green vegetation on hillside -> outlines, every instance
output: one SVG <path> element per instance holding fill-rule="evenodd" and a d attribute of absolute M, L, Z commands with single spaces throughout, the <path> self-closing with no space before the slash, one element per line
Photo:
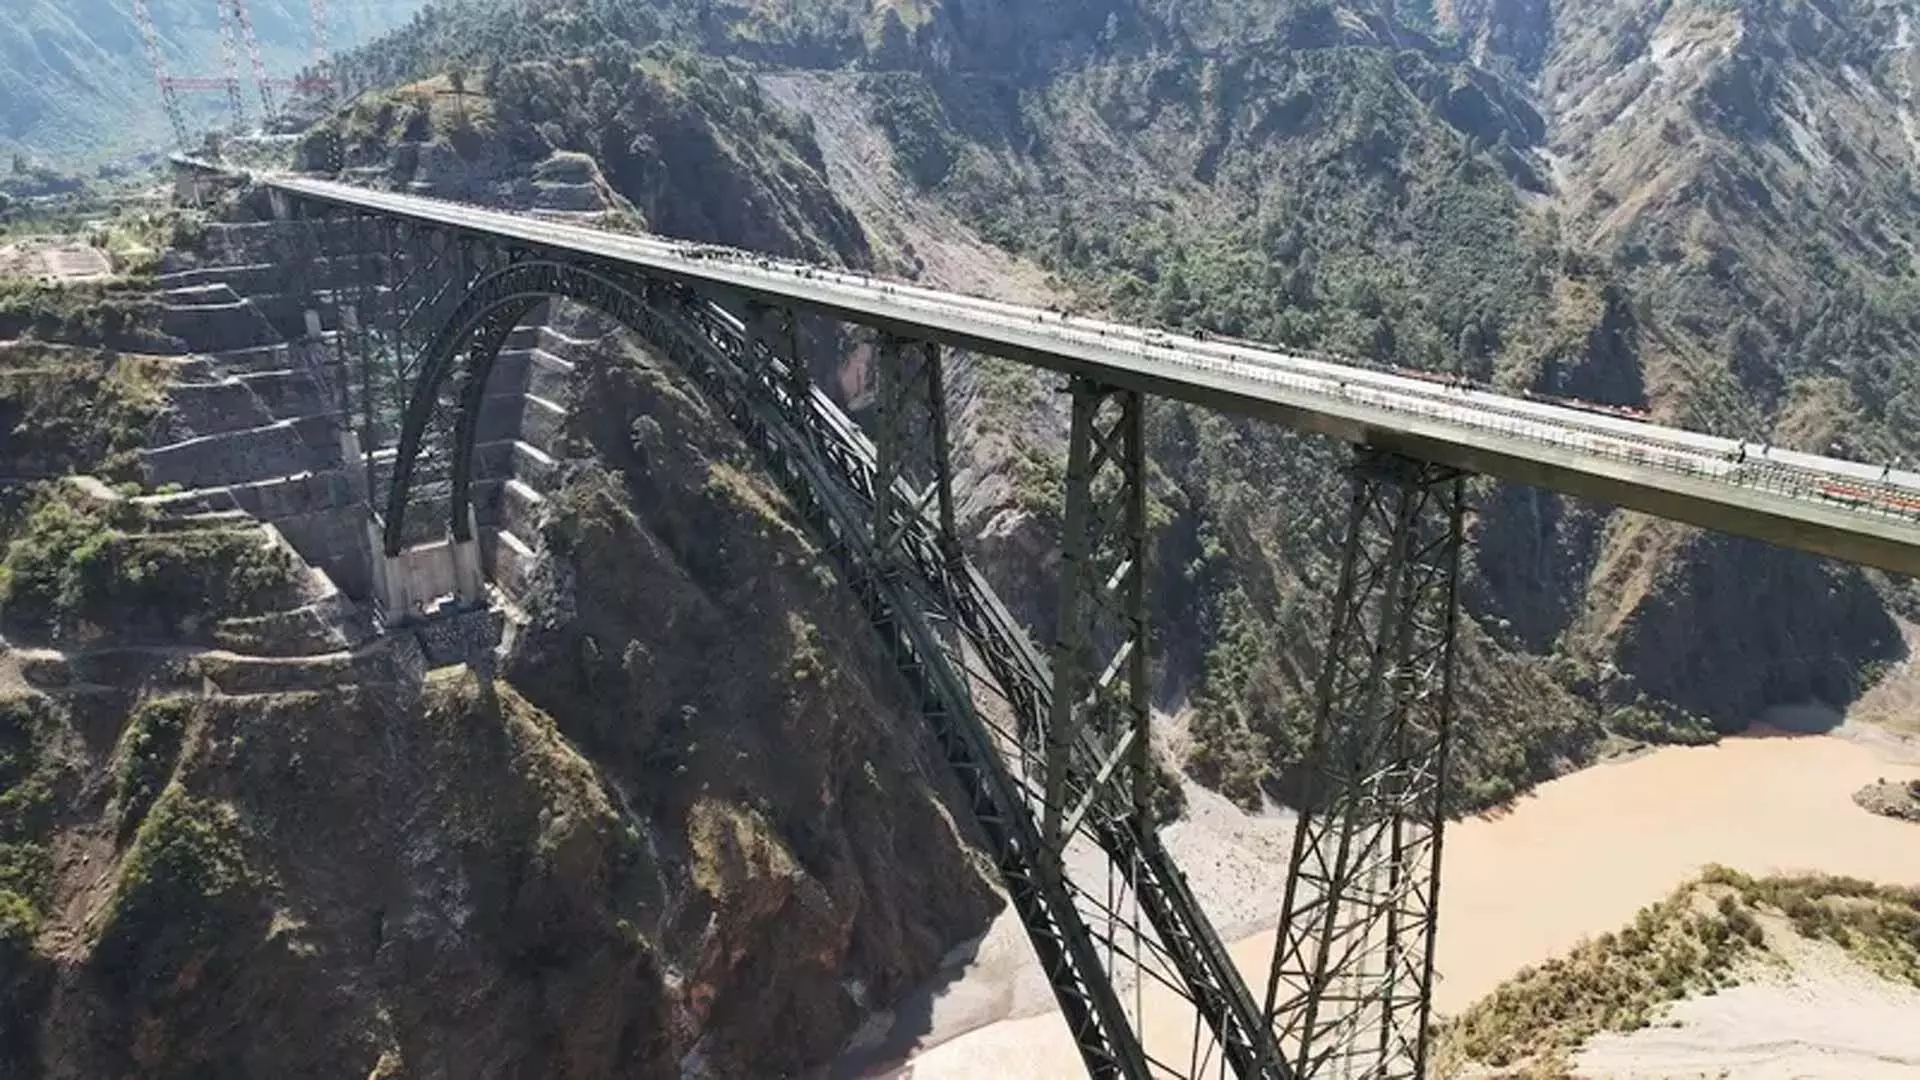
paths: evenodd
<path fill-rule="evenodd" d="M 48 489 L 28 512 L 0 562 L 0 607 L 9 626 L 49 636 L 151 633 L 192 636 L 220 617 L 259 615 L 291 600 L 295 586 L 290 557 L 282 548 L 266 546 L 258 528 L 148 531 L 149 515 L 130 500 L 101 504 L 64 485 Z"/>
<path fill-rule="evenodd" d="M 1525 1065 L 1525 1076 L 1565 1076 L 1569 1055 L 1597 1032 L 1631 1032 L 1655 1022 L 1670 1002 L 1736 984 L 1746 966 L 1774 956 L 1762 919 L 1780 919 L 1801 937 L 1834 943 L 1884 977 L 1920 987 L 1920 889 L 1877 885 L 1849 878 L 1818 876 L 1757 878 L 1716 866 L 1641 912 L 1627 929 L 1581 943 L 1566 957 L 1523 971 L 1441 1028 L 1441 1058 L 1503 1067 Z"/>
<path fill-rule="evenodd" d="M 122 870 L 92 957 L 92 966 L 120 996 L 157 1003 L 174 994 L 191 993 L 191 988 L 176 986 L 177 976 L 191 964 L 207 964 L 219 955 L 231 955 L 241 943 L 235 931 L 254 911 L 252 900 L 260 879 L 246 859 L 238 816 L 231 806 L 174 789 L 161 797 L 139 828 Z"/>
<path fill-rule="evenodd" d="M 1194 47 L 1141 48 L 1155 37 L 1109 27 L 1098 54 L 1019 76 L 935 67 L 865 76 L 859 84 L 903 171 L 995 240 L 1044 264 L 1096 304 L 1132 319 L 1332 351 L 1389 365 L 1457 370 L 1502 386 L 1638 406 L 1697 427 L 1762 437 L 1759 357 L 1789 351 L 1708 316 L 1781 304 L 1705 254 L 1722 226 L 1759 250 L 1780 241 L 1733 210 L 1753 171 L 1809 233 L 1861 230 L 1813 193 L 1830 191 L 1874 223 L 1908 201 L 1884 163 L 1902 155 L 1835 108 L 1828 138 L 1858 149 L 1858 187 L 1779 165 L 1785 121 L 1745 126 L 1698 103 L 1704 213 L 1650 196 L 1643 217 L 1616 233 L 1596 226 L 1586 203 L 1553 190 L 1540 149 L 1553 136 L 1511 83 L 1418 40 L 1390 39 L 1361 4 L 1285 3 L 1265 14 L 1224 0 L 1182 9 Z M 1740 727 L 1773 702 L 1850 699 L 1900 644 L 1867 577 L 1766 548 L 1527 492 L 1476 485 L 1476 550 L 1463 590 L 1478 629 L 1463 646 L 1461 805 L 1486 805 L 1625 739 L 1697 740 Z M 1171 479 L 1156 601 L 1175 680 L 1194 672 L 1194 773 L 1249 802 L 1301 754 L 1340 517 L 1341 454 L 1316 442 L 1170 406 L 1156 411 L 1155 460 Z M 1780 441 L 1827 449 L 1865 407 L 1853 397 L 1902 401 L 1896 355 L 1915 327 L 1907 287 L 1863 284 L 1854 263 L 1910 280 L 1910 259 L 1770 252 L 1774 276 L 1825 371 L 1855 365 L 1879 382 L 1806 381 L 1771 421 Z M 1705 91 L 1748 76 L 1765 86 L 1801 47 L 1770 13 L 1743 12 L 1769 49 L 1741 47 Z M 1644 140 L 1623 159 L 1609 143 L 1583 166 L 1660 171 L 1688 157 Z M 1849 33 L 1823 21 L 1809 64 L 1870 63 Z M 1838 448 L 1883 461 L 1887 443 L 1847 436 Z M 1878 225 L 1882 257 L 1906 249 L 1893 226 Z M 1625 18 L 1631 5 L 1594 5 L 1580 19 Z M 1632 53 L 1591 57 L 1591 78 Z M 1791 612 L 1783 596 L 1822 597 Z M 1882 361 L 1842 359 L 1864 347 Z M 1666 249 L 1644 246 L 1666 229 Z"/>
<path fill-rule="evenodd" d="M 1230 60 L 1190 51 L 1134 58 L 1124 44 L 1033 89 L 993 75 L 892 73 L 862 79 L 875 121 L 891 137 L 903 170 L 995 239 L 1052 269 L 1077 291 L 1127 319 L 1343 352 L 1387 364 L 1464 370 L 1480 378 L 1634 403 L 1642 392 L 1630 361 L 1590 350 L 1622 303 L 1607 271 L 1526 209 L 1521 190 L 1537 182 L 1517 147 L 1538 137 L 1538 121 L 1508 90 L 1437 55 L 1384 49 L 1328 30 L 1321 47 L 1291 48 L 1272 41 L 1242 43 Z M 1282 792 L 1286 770 L 1308 750 L 1312 690 L 1335 575 L 1344 455 L 1335 445 L 1199 410 L 1163 405 L 1150 413 L 1162 522 L 1153 595 L 1172 672 L 1195 686 L 1191 772 L 1244 803 Z M 1613 713 L 1576 700 L 1561 667 L 1522 656 L 1471 628 L 1463 657 L 1469 703 L 1455 778 L 1463 809 L 1489 805 L 1590 756 L 1608 740 Z M 1316 41 L 1312 16 L 1301 13 L 1288 32 Z M 1673 730 L 1659 722 L 1637 726 L 1641 737 Z"/>
<path fill-rule="evenodd" d="M 16 278 L 0 278 L 0 341 L 21 337 L 99 347 L 136 348 L 154 338 L 147 324 L 159 307 L 148 293 L 120 282 L 48 285 Z"/>
<path fill-rule="evenodd" d="M 0 475 L 52 477 L 86 471 L 114 482 L 138 479 L 138 453 L 165 407 L 164 388 L 168 370 L 160 360 L 80 347 L 18 343 L 0 349 L 0 456 Z"/>
<path fill-rule="evenodd" d="M 172 776 L 194 711 L 193 699 L 186 698 L 156 698 L 141 702 L 129 715 L 121 736 L 114 773 L 114 797 L 119 809 L 119 829 L 123 840 L 138 828 Z"/>
<path fill-rule="evenodd" d="M 54 796 L 61 769 L 54 752 L 55 741 L 64 726 L 64 714 L 51 700 L 35 695 L 11 694 L 0 698 L 0 1074 L 25 1075 L 35 1057 L 31 1019 L 51 983 L 52 962 L 39 951 L 36 940 L 48 915 L 54 872 L 50 841 L 55 811 Z"/>
<path fill-rule="evenodd" d="M 462 74 L 463 94 L 451 93 L 451 78 L 437 78 L 365 97 L 334 121 L 308 134 L 301 156 L 313 168 L 385 166 L 396 183 L 413 180 L 424 146 L 443 146 L 479 178 L 499 169 L 538 181 L 591 185 L 602 178 L 633 226 L 687 239 L 716 241 L 812 260 L 861 265 L 871 258 L 858 225 L 825 184 L 820 153 L 806 119 L 773 106 L 745 68 L 660 44 L 643 49 L 608 40 L 586 54 L 493 65 L 476 78 Z M 459 190 L 458 175 L 444 179 Z"/>

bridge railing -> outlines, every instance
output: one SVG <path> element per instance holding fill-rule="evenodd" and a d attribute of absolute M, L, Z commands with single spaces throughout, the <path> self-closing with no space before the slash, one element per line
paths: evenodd
<path fill-rule="evenodd" d="M 1337 376 L 1290 372 L 1253 358 L 1226 359 L 1142 342 L 1129 335 L 1108 334 L 1099 329 L 1052 322 L 1038 316 L 1031 320 L 983 311 L 969 311 L 969 317 L 1017 329 L 1034 330 L 1068 340 L 1137 355 L 1143 359 L 1340 400 L 1380 410 L 1650 468 L 1891 520 L 1920 522 L 1920 490 L 1888 478 L 1846 477 L 1769 458 L 1770 448 L 1715 453 L 1704 448 L 1684 446 L 1659 437 L 1662 429 L 1650 427 L 1637 439 L 1626 431 L 1604 428 L 1573 428 L 1505 408 L 1460 389 L 1458 401 L 1429 403 L 1358 383 L 1343 383 Z M 1483 421 L 1467 425 L 1455 414 L 1462 409 L 1475 410 Z M 888 295 L 888 286 L 878 283 L 883 299 Z"/>
<path fill-rule="evenodd" d="M 1508 409 L 1482 395 L 1450 405 L 1419 403 L 1403 394 L 1363 393 L 1357 385 L 1340 386 L 1338 373 L 1311 374 L 1281 370 L 1268 361 L 1243 356 L 1230 359 L 1143 342 L 1156 331 L 1107 330 L 1080 321 L 970 297 L 945 297 L 917 287 L 734 250 L 566 224 L 553 224 L 556 231 L 584 233 L 630 245 L 652 257 L 667 255 L 691 263 L 718 258 L 734 271 L 766 276 L 771 284 L 787 280 L 814 280 L 867 289 L 869 296 L 900 304 L 909 317 L 922 304 L 937 302 L 964 308 L 968 318 L 1133 354 L 1152 361 L 1285 388 L 1312 396 L 1333 397 L 1394 414 L 1416 416 L 1467 431 L 1487 432 L 1585 455 L 1619 461 L 1887 520 L 1920 522 L 1920 487 L 1894 481 L 1889 474 L 1873 479 L 1871 467 L 1861 466 L 1862 475 L 1846 475 L 1758 455 L 1681 445 L 1652 426 L 1638 436 L 1616 429 L 1569 424 L 1564 417 L 1551 422 Z M 1309 356 L 1303 362 L 1334 369 L 1346 368 L 1358 375 L 1382 375 L 1377 369 L 1345 360 Z M 472 214 L 481 208 L 433 197 L 406 196 Z M 1455 413 L 1463 407 L 1477 411 L 1486 422 L 1464 423 Z"/>
<path fill-rule="evenodd" d="M 1342 370 L 1361 378 L 1392 373 L 1381 368 L 1332 357 L 1308 356 L 1304 362 L 1329 369 L 1321 374 L 1289 371 L 1252 356 L 1218 357 L 1144 341 L 1159 331 L 1116 327 L 1113 331 L 1062 315 L 1033 311 L 971 297 L 943 297 L 930 291 L 849 272 L 818 268 L 702 245 L 702 260 L 722 254 L 735 269 L 756 270 L 772 278 L 793 277 L 865 289 L 884 303 L 898 303 L 910 317 L 922 301 L 965 306 L 967 318 L 1139 356 L 1144 359 L 1340 400 L 1401 415 L 1416 416 L 1470 431 L 1485 432 L 1570 451 L 1891 520 L 1920 522 L 1920 489 L 1885 475 L 1875 480 L 1868 465 L 1859 467 L 1865 475 L 1847 476 L 1772 458 L 1769 446 L 1754 451 L 1737 441 L 1723 450 L 1685 443 L 1682 439 L 1710 437 L 1648 425 L 1634 433 L 1617 427 L 1568 425 L 1563 417 L 1550 421 L 1458 387 L 1458 401 L 1427 403 L 1360 382 L 1344 383 Z M 1456 414 L 1462 408 L 1478 412 L 1483 422 L 1463 423 Z M 684 246 L 656 245 L 659 249 L 692 260 Z"/>

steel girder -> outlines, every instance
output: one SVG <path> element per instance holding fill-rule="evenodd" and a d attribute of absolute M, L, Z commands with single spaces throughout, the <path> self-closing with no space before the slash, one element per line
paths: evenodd
<path fill-rule="evenodd" d="M 1458 470 L 1364 449 L 1355 460 L 1345 549 L 1317 697 L 1309 781 L 1296 833 L 1265 1008 L 1296 1076 L 1413 1080 L 1425 1074 L 1443 807 L 1441 798 L 1452 724 L 1458 579 L 1462 547 L 1463 477 Z"/>

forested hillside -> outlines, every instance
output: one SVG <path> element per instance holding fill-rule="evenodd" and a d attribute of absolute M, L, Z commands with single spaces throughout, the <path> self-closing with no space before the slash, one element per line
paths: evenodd
<path fill-rule="evenodd" d="M 0 15 L 0 154 L 24 153 L 34 160 L 69 168 L 163 149 L 172 138 L 128 0 L 10 0 Z M 213 0 L 151 0 L 150 4 L 165 63 L 176 77 L 221 75 L 217 7 Z M 293 76 L 312 56 L 309 7 L 303 0 L 256 0 L 248 5 L 264 64 L 272 77 Z M 421 6 L 422 0 L 392 0 L 378 4 L 331 4 L 329 37 L 334 48 L 352 47 L 401 24 Z M 225 93 L 182 95 L 195 129 L 227 121 Z M 248 68 L 242 67 L 247 103 L 256 122 L 260 111 Z"/>
<path fill-rule="evenodd" d="M 645 113 L 623 71 L 694 70 L 688 51 L 725 58 L 700 68 L 733 87 L 786 70 L 827 68 L 793 104 L 822 117 L 854 97 L 921 202 L 1052 274 L 1057 290 L 1126 317 L 1465 373 L 1507 386 L 1647 407 L 1669 422 L 1882 461 L 1920 451 L 1909 386 L 1920 316 L 1913 279 L 1914 54 L 1895 3 L 1533 3 L 1397 4 L 1309 0 L 1096 0 L 1036 6 L 973 0 L 827 0 L 786 6 L 574 3 L 530 7 L 494 0 L 425 19 L 351 59 L 370 78 L 397 82 L 455 68 L 555 148 L 588 153 L 657 229 L 733 241 L 740 231 L 650 205 L 642 177 L 681 158 L 634 122 Z M 1767 548 L 1515 488 L 1477 484 L 1466 659 L 1472 726 L 1460 759 L 1465 802 L 1484 805 L 1625 738 L 1691 739 L 1745 725 L 1771 703 L 1849 700 L 1901 646 L 1892 615 L 1913 603 L 1904 585 Z M 1336 447 L 1195 411 L 1166 406 L 1153 412 L 1160 578 L 1154 591 L 1167 707 L 1192 706 L 1192 771 L 1245 800 L 1272 791 L 1302 747 L 1322 612 L 1331 587 L 1341 459 Z M 1034 571 L 1001 554 L 1050 542 L 1060 431 L 1027 415 L 1041 385 L 1010 373 L 987 387 L 1023 418 L 996 431 L 1018 443 L 999 503 L 974 507 L 987 561 L 1010 587 Z M 764 131 L 812 122 L 762 109 L 733 122 L 704 108 L 718 148 L 734 154 Z M 709 79 L 655 78 L 673 96 L 712 101 Z M 914 273 L 917 253 L 874 243 L 880 265 Z M 826 170 L 807 160 L 784 180 L 756 167 L 769 193 Z M 1033 542 L 1005 545 L 1010 514 Z"/>

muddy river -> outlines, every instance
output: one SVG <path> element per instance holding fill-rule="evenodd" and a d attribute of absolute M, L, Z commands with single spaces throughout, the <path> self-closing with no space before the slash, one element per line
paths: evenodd
<path fill-rule="evenodd" d="M 1854 791 L 1877 778 L 1920 778 L 1920 768 L 1878 745 L 1831 736 L 1758 735 L 1730 739 L 1714 747 L 1665 749 L 1589 769 L 1546 785 L 1502 815 L 1456 824 L 1447 833 L 1440 919 L 1436 1008 L 1456 1011 L 1519 969 L 1561 953 L 1584 937 L 1619 927 L 1642 907 L 1713 861 L 1751 872 L 1819 871 L 1900 883 L 1920 883 L 1920 826 L 1868 814 L 1850 800 Z M 924 1051 L 911 1062 L 911 1080 L 993 1077 L 1079 1077 L 1085 1075 L 1057 1014 L 994 1022 Z M 1146 999 L 1149 1048 L 1169 1052 L 1184 1042 L 1191 1015 L 1171 1000 Z M 1237 942 L 1232 950 L 1251 983 L 1262 986 L 1273 940 L 1270 932 Z"/>

